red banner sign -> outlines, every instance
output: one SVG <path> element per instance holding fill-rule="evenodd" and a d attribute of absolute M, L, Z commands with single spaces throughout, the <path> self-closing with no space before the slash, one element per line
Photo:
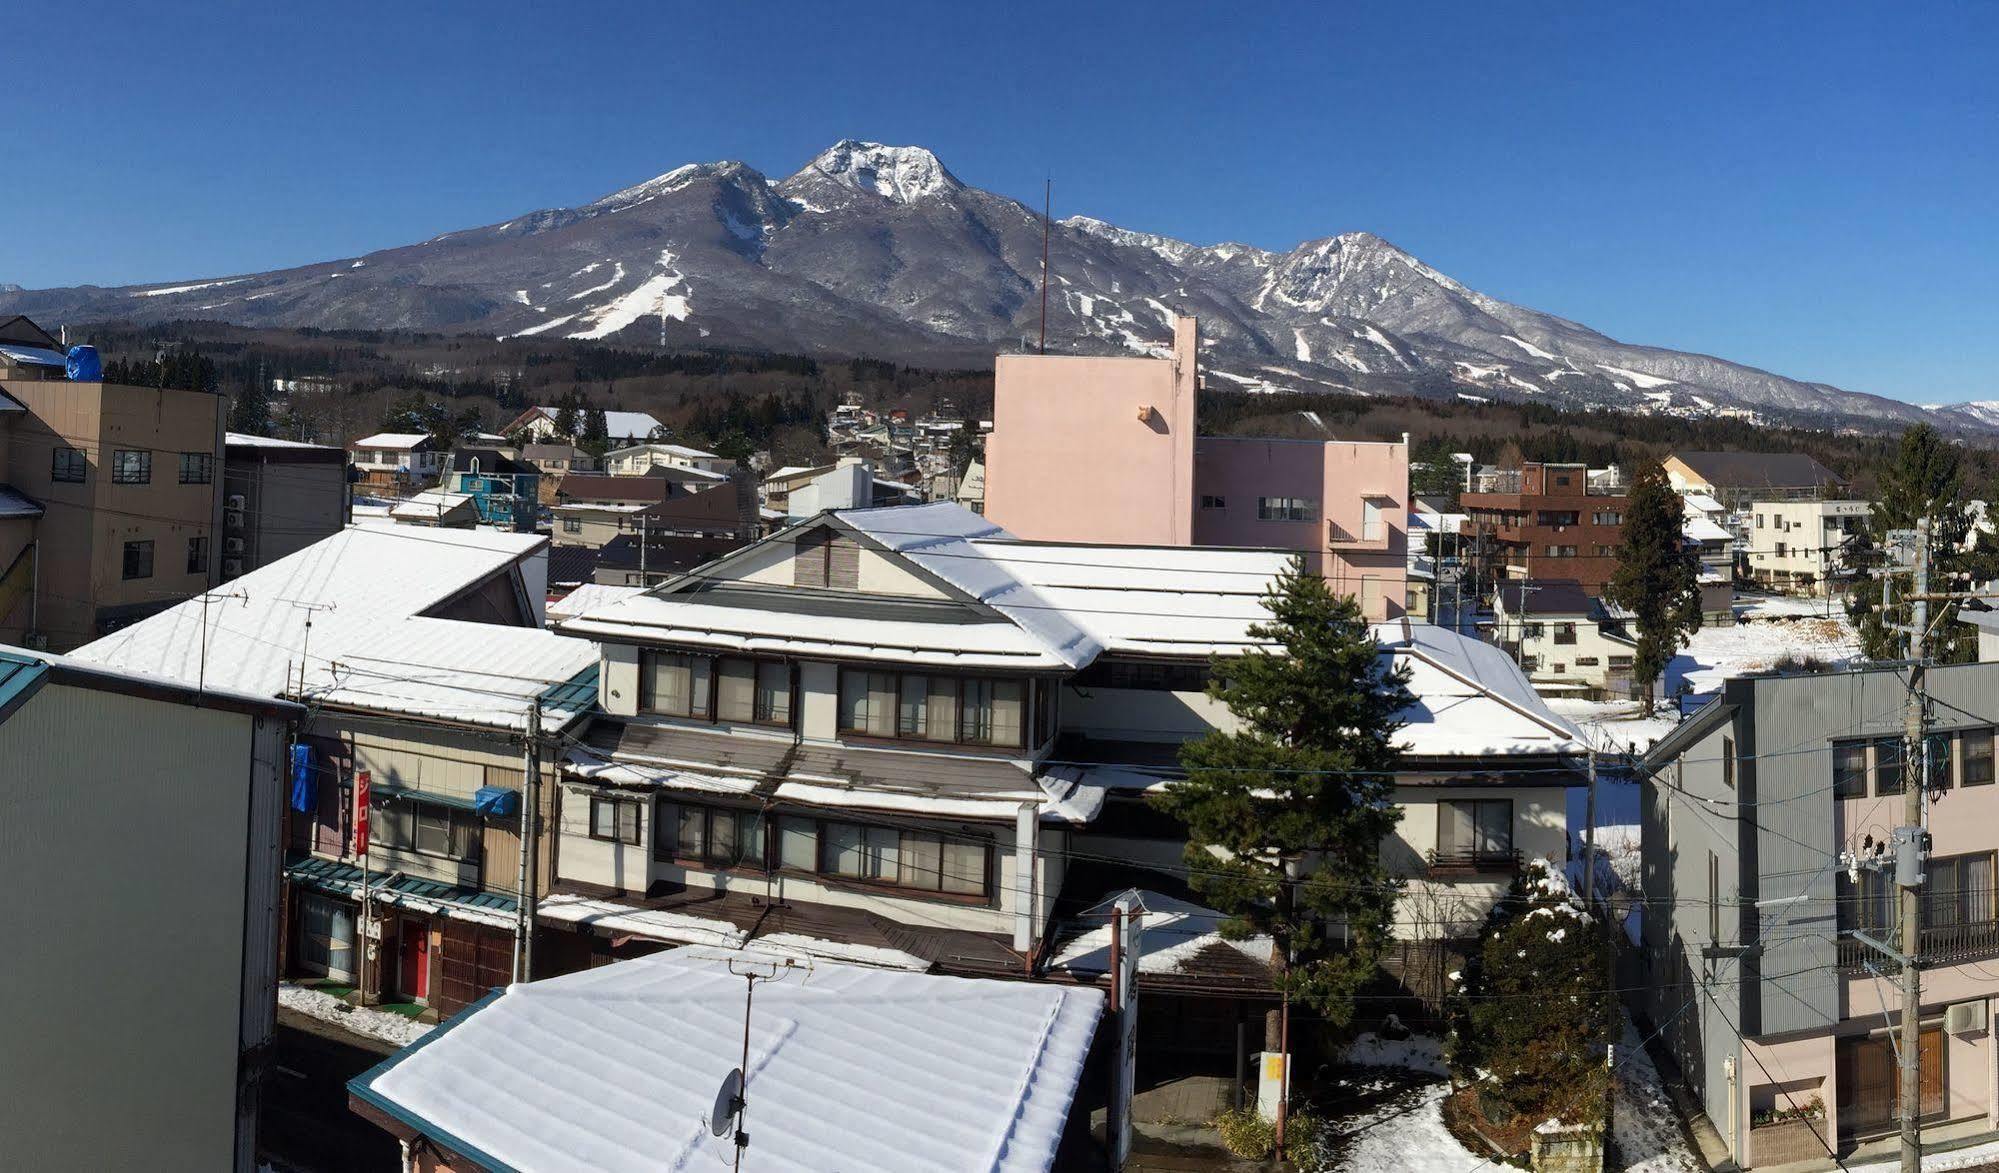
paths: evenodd
<path fill-rule="evenodd" d="M 368 849 L 370 824 L 370 774 L 366 770 L 356 774 L 354 784 L 354 814 L 353 819 L 355 848 L 357 855 L 365 857 Z"/>

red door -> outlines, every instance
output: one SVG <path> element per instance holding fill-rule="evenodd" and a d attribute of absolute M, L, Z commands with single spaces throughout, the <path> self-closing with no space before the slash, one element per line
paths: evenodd
<path fill-rule="evenodd" d="M 406 996 L 419 1001 L 427 1000 L 428 964 L 429 945 L 427 925 L 421 922 L 403 920 L 399 934 L 400 971 L 399 978 L 399 991 Z"/>

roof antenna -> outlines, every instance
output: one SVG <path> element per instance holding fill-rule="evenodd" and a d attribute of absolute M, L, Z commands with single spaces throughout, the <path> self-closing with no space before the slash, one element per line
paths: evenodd
<path fill-rule="evenodd" d="M 1039 354 L 1046 355 L 1046 335 L 1048 304 L 1048 287 L 1050 267 L 1050 229 L 1052 209 L 1052 176 L 1046 179 L 1044 195 L 1044 251 L 1041 276 L 1041 302 Z"/>

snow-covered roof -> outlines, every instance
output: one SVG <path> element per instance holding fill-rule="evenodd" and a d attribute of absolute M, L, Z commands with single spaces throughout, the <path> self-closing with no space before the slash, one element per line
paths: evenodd
<path fill-rule="evenodd" d="M 613 440 L 646 439 L 662 426 L 661 422 L 648 413 L 640 412 L 606 410 L 604 414 L 607 434 Z M 543 405 L 535 409 L 552 421 L 557 417 L 560 408 Z"/>
<path fill-rule="evenodd" d="M 584 583 L 559 600 L 547 604 L 547 614 L 550 620 L 577 615 L 594 608 L 642 593 L 644 588 L 593 583 Z"/>
<path fill-rule="evenodd" d="M 329 446 L 242 433 L 228 432 L 225 437 L 226 444 L 232 446 L 301 450 L 340 451 Z"/>
<path fill-rule="evenodd" d="M 1499 647 L 1432 624 L 1401 620 L 1375 625 L 1375 636 L 1385 651 L 1412 671 L 1408 687 L 1417 702 L 1398 716 L 1404 722 L 1396 741 L 1407 753 L 1421 757 L 1479 757 L 1500 754 L 1566 754 L 1586 749 L 1575 726 L 1549 709 L 1515 662 Z"/>
<path fill-rule="evenodd" d="M 1107 652 L 1204 657 L 1215 654 L 1235 654 L 1257 644 L 1247 633 L 1248 626 L 1270 619 L 1261 602 L 1265 590 L 1285 568 L 1290 556 L 1281 551 L 1196 547 L 1121 547 L 979 539 L 972 547 L 1090 632 Z"/>
<path fill-rule="evenodd" d="M 290 696 L 388 712 L 511 728 L 522 727 L 532 699 L 596 666 L 595 645 L 542 630 L 424 616 L 425 612 L 544 550 L 547 539 L 538 535 L 401 526 L 351 526 L 305 549 L 76 650 L 77 659 L 265 696 Z M 550 710 L 547 724 L 555 728 L 588 705 L 571 712 Z M 307 664 L 302 691 L 297 677 L 301 658 Z"/>
<path fill-rule="evenodd" d="M 13 361 L 29 365 L 67 368 L 67 355 L 63 351 L 11 342 L 0 342 L 0 352 Z"/>
<path fill-rule="evenodd" d="M 606 460 L 625 454 L 641 451 L 649 451 L 691 459 L 721 459 L 717 454 L 684 445 L 662 442 L 636 444 L 606 452 Z"/>
<path fill-rule="evenodd" d="M 348 1085 L 356 1096 L 442 1137 L 482 1164 L 523 1170 L 645 1170 L 720 1167 L 734 1158 L 733 1140 L 709 1127 L 717 1092 L 743 1051 L 745 970 L 776 975 L 755 985 L 744 1093 L 753 1165 L 775 1169 L 990 1170 L 1011 1173 L 1052 1167 L 1103 1004 L 1099 991 L 1071 986 L 939 976 L 786 958 L 781 954 L 689 946 L 569 975 L 511 986 Z"/>
<path fill-rule="evenodd" d="M 1683 495 L 1686 506 L 1691 510 L 1706 514 L 1713 514 L 1723 512 L 1725 508 L 1720 502 L 1710 495 L 1696 492 L 1690 492 Z"/>
<path fill-rule="evenodd" d="M 1688 539 L 1694 541 L 1727 541 L 1733 537 L 1727 530 L 1703 514 L 1688 514 L 1683 521 L 1683 535 Z"/>
<path fill-rule="evenodd" d="M 1412 510 L 1409 516 L 1409 530 L 1414 531 L 1423 531 L 1448 534 L 1461 534 L 1469 520 L 1469 514 L 1452 512 L 1436 512 Z"/>
<path fill-rule="evenodd" d="M 349 449 L 369 448 L 374 449 L 412 449 L 433 439 L 430 435 L 423 433 L 403 433 L 385 432 L 376 434 L 351 442 Z"/>
<path fill-rule="evenodd" d="M 1151 891 L 1138 892 L 1142 915 L 1139 922 L 1140 973 L 1179 974 L 1198 956 L 1216 944 L 1237 950 L 1253 962 L 1268 965 L 1274 957 L 1272 939 L 1265 934 L 1232 941 L 1222 936 L 1220 926 L 1226 915 L 1193 903 Z M 1049 968 L 1089 974 L 1101 974 L 1111 972 L 1111 927 L 1108 917 L 1100 925 L 1069 938 L 1049 962 Z"/>
<path fill-rule="evenodd" d="M 33 518 L 43 516 L 45 512 L 44 507 L 34 499 L 6 484 L 0 484 L 0 519 L 10 519 Z"/>
<path fill-rule="evenodd" d="M 389 511 L 391 516 L 398 519 L 421 520 L 436 520 L 461 509 L 476 508 L 472 495 L 438 490 L 427 490 L 418 493 L 392 506 Z"/>

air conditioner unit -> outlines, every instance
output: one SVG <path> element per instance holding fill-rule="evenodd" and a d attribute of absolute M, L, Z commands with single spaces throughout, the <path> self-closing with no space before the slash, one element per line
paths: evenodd
<path fill-rule="evenodd" d="M 231 494 L 226 497 L 226 508 L 238 511 L 245 509 L 246 505 L 246 498 L 244 494 Z"/>
<path fill-rule="evenodd" d="M 1982 1033 L 1985 1029 L 1985 1003 L 1981 1001 L 1952 1004 L 1946 1009 L 1945 1028 L 1948 1033 L 1955 1035 L 1970 1035 Z"/>
<path fill-rule="evenodd" d="M 244 569 L 244 561 L 240 558 L 223 558 L 221 565 L 223 574 L 231 577 L 240 576 Z"/>
<path fill-rule="evenodd" d="M 245 552 L 245 543 L 243 539 L 238 537 L 227 537 L 224 542 L 224 549 L 226 553 L 239 555 Z"/>
<path fill-rule="evenodd" d="M 245 515 L 243 511 L 233 509 L 225 512 L 225 527 L 235 529 L 245 528 Z"/>

